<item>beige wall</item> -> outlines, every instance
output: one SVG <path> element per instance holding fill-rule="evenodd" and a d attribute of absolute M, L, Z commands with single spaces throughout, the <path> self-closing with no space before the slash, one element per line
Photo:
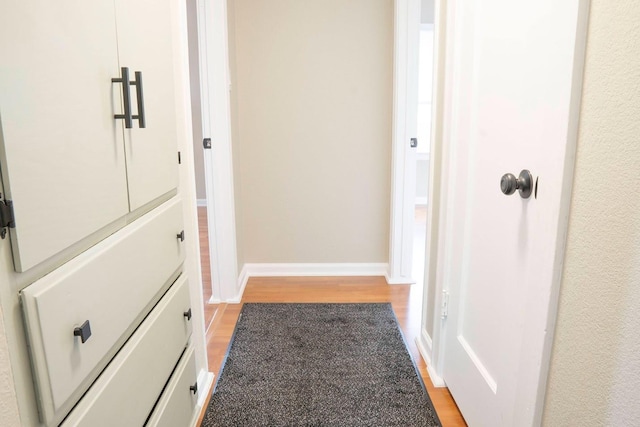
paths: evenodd
<path fill-rule="evenodd" d="M 240 193 L 241 218 L 238 223 L 243 232 L 244 261 L 261 263 L 348 262 L 388 262 L 392 96 L 393 0 L 330 0 L 314 1 L 282 0 L 230 0 L 234 11 L 233 31 L 234 37 L 238 129 L 234 144 L 234 154 L 239 154 L 239 178 L 235 184 Z"/>
<path fill-rule="evenodd" d="M 640 198 L 636 191 L 640 186 L 638 167 L 640 163 L 640 4 L 634 0 L 592 0 L 578 148 L 567 248 L 556 331 L 543 424 L 550 426 L 636 426 L 640 425 L 640 301 Z"/>

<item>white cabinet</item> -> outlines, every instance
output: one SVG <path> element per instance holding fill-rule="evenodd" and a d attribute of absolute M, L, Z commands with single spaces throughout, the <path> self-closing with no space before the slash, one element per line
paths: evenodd
<path fill-rule="evenodd" d="M 144 427 L 186 427 L 191 425 L 195 425 L 195 410 L 198 398 L 197 377 L 195 362 L 195 356 L 193 347 L 189 347 L 185 352 L 170 381 L 167 385 L 153 413 Z"/>
<path fill-rule="evenodd" d="M 166 0 L 116 0 L 116 18 L 119 40 L 118 44 L 120 64 L 129 68 L 132 73 L 139 70 L 143 83 L 145 128 L 139 128 L 139 121 L 135 120 L 132 128 L 124 129 L 129 190 L 129 199 L 131 210 L 136 209 L 176 187 L 177 181 L 178 154 L 176 147 L 176 114 L 174 96 L 174 64 L 172 51 L 170 2 Z M 132 107 L 138 114 L 137 107 L 138 103 L 137 90 L 132 90 Z"/>
<path fill-rule="evenodd" d="M 183 201 L 178 193 L 178 123 L 183 119 L 176 108 L 175 37 L 179 34 L 175 3 L 170 0 L 67 0 L 60 2 L 25 0 L 0 5 L 0 170 L 2 181 L 0 218 L 4 218 L 11 201 L 13 224 L 0 224 L 0 231 L 9 230 L 15 272 L 1 271 L 12 282 L 0 296 L 4 308 L 10 298 L 12 311 L 7 317 L 14 336 L 25 334 L 12 349 L 12 360 L 20 372 L 16 395 L 29 426 L 142 426 L 157 406 L 161 395 L 166 416 L 155 410 L 157 420 L 192 419 L 196 401 L 192 394 L 168 393 L 186 381 L 195 383 L 196 371 L 192 345 L 188 350 L 192 318 L 188 283 L 184 273 Z M 121 77 L 124 69 L 131 73 L 125 82 Z"/>
<path fill-rule="evenodd" d="M 10 229 L 16 271 L 24 272 L 112 223 L 116 220 L 176 188 L 178 163 L 170 1 L 166 0 L 111 0 L 50 2 L 45 0 L 29 0 L 4 4 L 0 13 L 0 159 L 5 198 L 12 201 L 16 227 Z M 132 81 L 137 70 L 143 83 L 129 86 L 127 93 L 132 115 L 144 115 L 146 127 L 140 128 L 140 120 L 134 120 L 132 128 L 126 129 L 122 120 L 113 117 L 124 113 L 123 84 L 111 81 L 121 76 L 121 67 L 130 68 Z"/>
<path fill-rule="evenodd" d="M 188 285 L 186 278 L 181 276 L 158 305 L 117 355 L 112 362 L 65 420 L 61 427 L 84 427 L 143 426 L 165 386 L 185 349 L 191 330 L 190 320 L 183 314 L 190 309 Z M 173 427 L 188 427 L 178 424 Z"/>
<path fill-rule="evenodd" d="M 184 258 L 182 243 L 177 237 L 182 228 L 182 206 L 179 198 L 174 198 L 98 244 L 23 290 L 22 298 L 30 344 L 35 381 L 38 387 L 41 413 L 46 421 L 58 420 L 68 412 L 106 365 L 176 275 Z M 86 338 L 74 335 L 85 323 L 90 333 Z"/>
<path fill-rule="evenodd" d="M 113 112 L 120 104 L 120 92 L 112 92 L 110 79 L 119 73 L 114 8 L 110 0 L 52 2 L 44 0 L 4 3 L 0 10 L 0 164 L 6 198 L 12 200 L 17 226 L 10 230 L 16 271 L 25 271 L 129 212 L 122 126 L 113 120 Z"/>

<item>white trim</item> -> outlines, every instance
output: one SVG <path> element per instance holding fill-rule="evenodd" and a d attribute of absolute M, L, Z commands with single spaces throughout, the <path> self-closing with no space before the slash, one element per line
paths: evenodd
<path fill-rule="evenodd" d="M 539 363 L 541 367 L 537 381 L 537 389 L 535 393 L 535 402 L 532 413 L 532 425 L 541 425 L 543 414 L 554 339 L 564 262 L 569 227 L 570 207 L 573 187 L 574 173 L 577 151 L 579 126 L 586 57 L 586 48 L 588 37 L 588 26 L 591 0 L 580 1 L 577 16 L 576 37 L 573 75 L 572 80 L 570 117 L 567 135 L 567 147 L 564 167 L 560 209 L 557 231 L 557 237 L 554 259 L 554 265 L 546 316 L 546 329 Z"/>
<path fill-rule="evenodd" d="M 415 187 L 415 164 L 416 149 L 409 146 L 409 139 L 416 136 L 417 130 L 418 59 L 419 45 L 420 12 L 421 4 L 420 0 L 396 0 L 394 8 L 394 61 L 392 145 L 392 167 L 389 266 L 386 276 L 392 283 L 404 283 L 411 282 L 413 254 L 413 234 Z"/>
<path fill-rule="evenodd" d="M 227 17 L 226 0 L 198 1 L 198 15 L 203 135 L 211 138 L 215 145 L 215 150 L 205 150 L 204 158 L 206 190 L 208 209 L 209 244 L 212 286 L 212 298 L 224 301 L 235 297 L 237 293 L 237 280 L 238 274 L 237 255 L 231 129 L 230 86 Z"/>
<path fill-rule="evenodd" d="M 249 272 L 248 274 L 247 264 L 244 264 L 238 279 L 238 291 L 236 296 L 227 301 L 228 303 L 232 303 L 236 304 L 241 302 L 246 286 L 250 277 Z"/>
<path fill-rule="evenodd" d="M 428 204 L 428 197 L 416 197 L 415 200 L 415 205 L 420 206 L 427 206 Z"/>
<path fill-rule="evenodd" d="M 326 276 L 330 277 L 341 276 L 385 276 L 388 266 L 386 263 L 246 263 L 243 269 L 246 273 L 247 278 L 251 277 L 306 276 Z"/>
<path fill-rule="evenodd" d="M 215 375 L 211 372 L 208 372 L 203 370 L 199 373 L 197 381 L 198 393 L 198 398 L 194 410 L 191 421 L 189 424 L 190 427 L 197 427 L 197 422 L 204 406 L 208 398 L 211 394 L 211 389 Z"/>
<path fill-rule="evenodd" d="M 430 159 L 430 152 L 419 152 L 417 153 L 416 154 L 416 160 L 419 161 L 429 161 Z"/>
<path fill-rule="evenodd" d="M 410 277 L 402 276 L 404 277 L 390 277 L 388 273 L 385 273 L 385 279 L 388 285 L 400 285 L 415 284 L 416 282 L 415 280 Z"/>
<path fill-rule="evenodd" d="M 207 201 L 207 199 L 197 199 L 197 206 L 200 207 L 206 207 L 208 206 Z"/>
<path fill-rule="evenodd" d="M 429 293 L 429 288 L 434 287 L 433 312 L 429 313 L 425 306 L 422 328 L 426 328 L 426 320 L 429 315 L 433 319 L 432 344 L 429 367 L 431 376 L 435 378 L 442 378 L 445 354 L 444 337 L 445 323 L 442 319 L 438 309 L 441 305 L 442 290 L 447 289 L 443 276 L 443 268 L 440 264 L 440 260 L 446 256 L 444 252 L 446 233 L 441 233 L 440 229 L 446 225 L 447 194 L 446 190 L 448 183 L 443 171 L 448 159 L 448 153 L 442 143 L 444 136 L 444 123 L 450 118 L 445 101 L 445 94 L 452 89 L 446 85 L 445 75 L 451 58 L 447 58 L 445 54 L 449 41 L 447 19 L 451 11 L 447 10 L 447 0 L 436 0 L 434 6 L 434 52 L 433 69 L 434 81 L 431 137 L 429 190 L 430 200 L 427 215 L 427 258 L 425 262 L 425 281 L 426 285 L 425 294 Z"/>
<path fill-rule="evenodd" d="M 199 393 L 195 412 L 199 415 L 203 406 L 209 397 L 210 395 L 210 389 L 213 383 L 215 377 L 214 373 L 202 370 L 198 376 L 197 385 L 198 383 L 198 390 L 202 391 Z"/>
<path fill-rule="evenodd" d="M 439 376 L 433 367 L 431 359 L 432 342 L 430 338 L 423 329 L 420 336 L 416 338 L 416 342 L 419 352 L 425 363 L 427 367 L 427 372 L 432 383 L 434 387 L 439 388 L 446 387 L 446 384 L 441 376 Z"/>

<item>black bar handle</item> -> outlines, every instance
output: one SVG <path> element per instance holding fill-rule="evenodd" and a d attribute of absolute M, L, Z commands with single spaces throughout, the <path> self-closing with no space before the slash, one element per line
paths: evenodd
<path fill-rule="evenodd" d="M 187 318 L 188 321 L 190 321 L 192 316 L 192 311 L 190 307 L 188 310 L 188 311 L 183 312 L 183 316 Z"/>
<path fill-rule="evenodd" d="M 196 383 L 193 384 L 195 385 L 190 386 L 190 391 L 193 392 L 194 396 L 196 394 L 198 389 L 197 385 L 197 381 Z"/>
<path fill-rule="evenodd" d="M 143 92 L 142 73 L 139 71 L 135 71 L 135 80 L 130 83 L 136 86 L 137 108 L 138 114 L 133 116 L 133 119 L 137 119 L 139 123 L 139 128 L 145 128 L 146 126 L 144 104 Z"/>
<path fill-rule="evenodd" d="M 113 119 L 124 119 L 125 123 L 125 127 L 129 129 L 133 127 L 133 117 L 131 111 L 130 88 L 129 71 L 128 67 L 121 67 L 121 78 L 112 78 L 112 83 L 121 83 L 122 85 L 123 102 L 124 108 L 124 114 L 115 114 Z"/>
<path fill-rule="evenodd" d="M 177 239 L 181 241 L 182 243 L 185 239 L 185 233 L 183 229 L 181 232 L 176 235 Z"/>

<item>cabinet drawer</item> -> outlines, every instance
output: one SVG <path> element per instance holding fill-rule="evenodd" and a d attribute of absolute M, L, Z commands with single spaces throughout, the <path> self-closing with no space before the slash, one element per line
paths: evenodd
<path fill-rule="evenodd" d="M 61 427 L 82 426 L 90 427 L 135 426 L 142 426 L 149 415 L 186 346 L 191 332 L 191 321 L 183 314 L 190 309 L 190 303 L 188 283 L 185 277 L 181 276 L 154 309 L 65 420 Z"/>
<path fill-rule="evenodd" d="M 98 375 L 178 274 L 184 255 L 181 241 L 176 236 L 182 229 L 181 201 L 177 198 L 166 203 L 103 241 L 22 291 L 22 299 L 42 419 L 48 425 L 61 420 Z M 82 337 L 73 335 L 77 329 L 87 322 L 91 332 L 84 343 Z"/>
<path fill-rule="evenodd" d="M 192 387 L 197 385 L 197 375 L 195 361 L 195 353 L 192 345 L 187 350 L 165 390 L 146 426 L 149 427 L 186 427 L 191 425 L 194 417 L 198 396 L 197 388 L 194 393 Z"/>

